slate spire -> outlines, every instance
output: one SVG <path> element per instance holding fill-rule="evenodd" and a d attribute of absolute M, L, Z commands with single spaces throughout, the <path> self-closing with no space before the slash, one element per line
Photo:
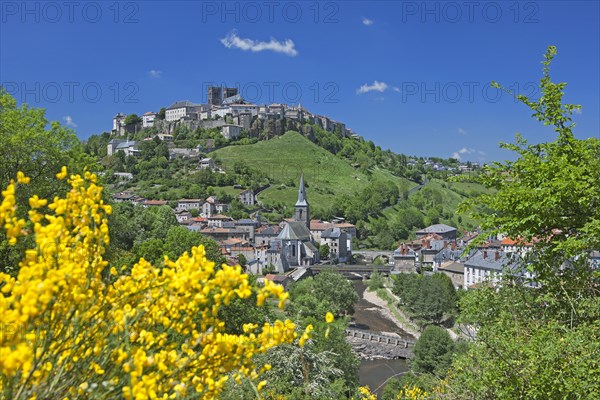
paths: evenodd
<path fill-rule="evenodd" d="M 298 195 L 298 199 L 296 205 L 297 206 L 306 206 L 308 205 L 308 201 L 306 199 L 306 195 L 304 179 L 303 174 L 302 174 L 300 178 L 300 182 Z"/>
<path fill-rule="evenodd" d="M 304 223 L 310 231 L 310 209 L 309 204 L 306 197 L 306 192 L 305 188 L 304 177 L 302 173 L 300 180 L 299 190 L 298 195 L 298 199 L 295 205 L 295 220 Z"/>

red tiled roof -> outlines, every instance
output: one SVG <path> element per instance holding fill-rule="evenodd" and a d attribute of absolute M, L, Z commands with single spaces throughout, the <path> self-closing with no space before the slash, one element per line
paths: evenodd
<path fill-rule="evenodd" d="M 222 220 L 226 219 L 228 220 L 232 219 L 232 218 L 225 215 L 220 214 L 216 214 L 216 215 L 209 216 L 208 219 L 213 219 L 213 220 L 217 219 L 218 220 Z"/>
<path fill-rule="evenodd" d="M 143 202 L 143 204 L 148 205 L 166 205 L 167 203 L 167 201 L 159 200 L 147 200 Z"/>
<path fill-rule="evenodd" d="M 274 231 L 279 232 L 281 228 L 280 227 L 279 225 L 263 225 L 256 229 L 256 232 L 259 233 L 267 229 L 271 229 L 271 227 Z"/>
<path fill-rule="evenodd" d="M 231 239 L 227 239 L 220 242 L 223 245 L 233 245 L 247 242 L 243 240 L 238 238 L 229 238 Z"/>
<path fill-rule="evenodd" d="M 264 278 L 277 283 L 279 283 L 284 281 L 289 278 L 288 277 L 283 275 L 267 274 Z"/>
<path fill-rule="evenodd" d="M 511 245 L 528 246 L 532 246 L 532 242 L 525 242 L 521 239 L 514 239 L 506 237 L 501 241 L 501 245 Z M 535 237 L 534 239 L 534 243 L 536 241 Z"/>
<path fill-rule="evenodd" d="M 311 220 L 310 223 L 310 230 L 325 230 L 329 228 L 334 227 L 334 224 L 329 223 L 318 220 Z"/>
<path fill-rule="evenodd" d="M 226 233 L 230 232 L 230 230 L 226 228 L 211 227 L 209 228 L 205 228 L 200 231 L 200 233 Z"/>

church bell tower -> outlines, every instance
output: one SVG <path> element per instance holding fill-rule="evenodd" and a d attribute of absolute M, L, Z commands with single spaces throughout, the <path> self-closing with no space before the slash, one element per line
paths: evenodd
<path fill-rule="evenodd" d="M 300 222 L 304 222 L 308 229 L 310 230 L 310 223 L 309 204 L 306 198 L 306 194 L 303 173 L 300 178 L 300 182 L 298 195 L 298 199 L 295 205 L 295 220 Z"/>

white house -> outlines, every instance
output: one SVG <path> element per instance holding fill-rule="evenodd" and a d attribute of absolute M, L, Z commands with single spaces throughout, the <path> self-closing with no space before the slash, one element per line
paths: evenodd
<path fill-rule="evenodd" d="M 330 250 L 330 258 L 337 258 L 339 262 L 346 262 L 348 257 L 347 238 L 347 234 L 340 229 L 341 228 L 329 228 L 321 233 L 321 244 L 327 244 Z"/>
<path fill-rule="evenodd" d="M 216 203 L 214 204 L 215 208 L 215 211 L 220 214 L 228 211 L 229 207 L 229 204 L 225 203 Z"/>
<path fill-rule="evenodd" d="M 215 168 L 215 166 L 214 159 L 210 158 L 202 158 L 200 161 L 199 165 L 200 169 L 207 169 L 214 170 Z"/>
<path fill-rule="evenodd" d="M 149 111 L 149 112 L 144 113 L 142 117 L 142 127 L 145 128 L 152 127 L 156 118 L 157 114 Z"/>
<path fill-rule="evenodd" d="M 470 256 L 464 265 L 464 288 L 470 288 L 478 284 L 486 282 L 492 285 L 496 285 L 501 280 L 503 275 L 507 273 L 515 279 L 531 280 L 534 276 L 530 273 L 521 267 L 522 259 L 517 253 L 508 253 L 498 250 L 494 250 L 480 249 Z"/>
<path fill-rule="evenodd" d="M 239 137 L 241 132 L 242 127 L 239 125 L 230 124 L 226 124 L 221 127 L 221 134 L 227 139 L 234 139 Z"/>
<path fill-rule="evenodd" d="M 107 155 L 112 155 L 119 151 L 123 151 L 126 156 L 137 156 L 141 154 L 137 147 L 137 143 L 134 141 L 113 139 L 107 144 Z"/>
<path fill-rule="evenodd" d="M 189 101 L 185 100 L 174 103 L 166 109 L 165 120 L 169 122 L 177 121 L 185 117 L 194 117 L 194 115 L 198 115 L 205 111 L 209 109 L 209 106 L 205 104 L 195 104 Z"/>
<path fill-rule="evenodd" d="M 268 106 L 268 112 L 279 116 L 279 118 L 283 118 L 285 110 L 285 105 L 276 103 L 274 103 Z"/>
<path fill-rule="evenodd" d="M 200 210 L 204 201 L 205 200 L 199 199 L 181 199 L 178 201 L 177 208 L 179 210 L 188 210 L 195 209 Z"/>
<path fill-rule="evenodd" d="M 243 190 L 239 195 L 240 202 L 246 206 L 250 206 L 255 204 L 255 197 L 253 191 L 249 190 Z"/>
<path fill-rule="evenodd" d="M 216 212 L 216 208 L 215 207 L 214 202 L 211 202 L 208 201 L 204 202 L 201 209 L 201 216 L 207 218 L 211 216 Z"/>
<path fill-rule="evenodd" d="M 206 217 L 208 222 L 208 226 L 211 227 L 217 227 L 222 228 L 224 223 L 227 222 L 233 221 L 233 219 L 227 216 L 219 214 L 215 215 L 213 215 Z"/>
<path fill-rule="evenodd" d="M 251 114 L 249 115 L 254 116 L 258 115 L 258 106 L 255 104 L 230 104 L 228 107 L 230 108 L 231 112 L 234 116 L 239 114 L 246 113 Z"/>
<path fill-rule="evenodd" d="M 178 223 L 182 223 L 186 221 L 188 221 L 192 218 L 190 212 L 185 210 L 178 210 L 180 211 L 176 211 L 176 218 Z"/>
<path fill-rule="evenodd" d="M 228 106 L 222 106 L 218 107 L 214 107 L 211 111 L 212 118 L 216 118 L 216 116 L 220 116 L 219 117 L 224 119 L 229 113 L 229 115 L 233 115 L 233 113 L 232 109 Z"/>

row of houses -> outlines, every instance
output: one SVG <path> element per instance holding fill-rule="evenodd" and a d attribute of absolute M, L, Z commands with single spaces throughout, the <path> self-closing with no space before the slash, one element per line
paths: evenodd
<path fill-rule="evenodd" d="M 517 267 L 524 254 L 531 248 L 531 244 L 519 243 L 509 238 L 501 240 L 489 240 L 465 255 L 465 248 L 476 236 L 470 235 L 458 240 L 448 235 L 442 236 L 439 229 L 428 227 L 424 231 L 429 231 L 415 240 L 401 244 L 394 253 L 394 263 L 396 271 L 400 273 L 407 273 L 430 269 L 447 274 L 451 279 L 457 289 L 474 287 L 485 281 L 497 283 L 508 269 L 517 273 Z M 531 278 L 531 276 L 522 276 L 522 278 Z"/>
<path fill-rule="evenodd" d="M 406 162 L 406 166 L 411 167 L 415 167 L 421 165 L 426 169 L 431 169 L 435 171 L 448 171 L 452 172 L 456 171 L 461 172 L 467 172 L 476 170 L 480 168 L 480 164 L 477 162 L 459 162 L 456 167 L 446 166 L 439 162 L 434 161 L 429 159 L 421 160 L 414 158 L 409 158 Z"/>
<path fill-rule="evenodd" d="M 178 200 L 174 211 L 176 215 L 178 222 L 182 223 L 186 221 L 191 221 L 192 217 L 191 210 L 197 210 L 200 217 L 205 218 L 225 213 L 229 210 L 230 204 L 219 201 L 218 196 L 210 196 L 205 199 L 182 199 Z M 129 192 L 121 192 L 113 195 L 112 197 L 115 202 L 129 202 L 147 207 L 152 206 L 159 206 L 168 205 L 167 200 L 149 200 Z M 247 206 L 254 205 L 256 198 L 253 191 L 245 189 L 240 191 L 239 196 L 240 201 Z"/>
<path fill-rule="evenodd" d="M 465 289 L 474 288 L 483 283 L 498 284 L 507 273 L 513 278 L 528 282 L 531 286 L 535 286 L 534 277 L 526 268 L 526 257 L 532 249 L 537 240 L 535 238 L 530 242 L 502 236 L 487 239 L 466 253 L 467 246 L 477 237 L 477 233 L 467 233 L 457 240 L 455 228 L 442 224 L 436 224 L 417 232 L 417 239 L 399 245 L 393 256 L 396 273 L 408 273 L 431 269 L 435 272 L 441 272 L 448 275 L 457 289 Z M 591 260 L 593 268 L 598 268 L 600 261 L 600 252 L 591 252 Z"/>

